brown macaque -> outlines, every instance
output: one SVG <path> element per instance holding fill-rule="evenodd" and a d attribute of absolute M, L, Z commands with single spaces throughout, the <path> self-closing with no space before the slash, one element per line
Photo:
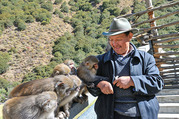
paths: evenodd
<path fill-rule="evenodd" d="M 77 88 L 73 91 L 72 92 L 69 97 L 71 96 L 71 99 L 68 99 L 68 97 L 66 101 L 69 102 L 69 100 L 73 99 L 74 97 L 75 99 L 75 101 L 81 103 L 83 103 L 86 99 L 87 98 L 83 99 L 82 100 L 81 95 L 84 90 L 84 87 L 81 91 L 81 87 L 83 87 L 82 84 L 81 80 L 75 75 L 66 75 L 71 79 L 72 79 L 74 83 L 76 86 L 76 87 L 80 87 L 78 88 Z M 54 69 L 54 72 L 59 71 L 61 72 L 59 73 L 53 73 L 53 76 L 55 76 L 63 74 L 68 71 L 68 68 L 66 68 L 67 64 L 68 65 L 70 65 L 67 67 L 71 68 L 74 67 L 74 61 L 72 60 L 65 60 L 64 62 L 66 65 L 66 66 L 62 63 L 62 64 L 57 65 Z M 66 104 L 65 100 L 64 102 L 62 102 L 60 106 Z M 76 98 L 76 95 L 77 93 L 78 97 L 79 97 L 81 98 Z M 86 92 L 88 92 L 87 90 L 86 88 Z M 74 72 L 70 73 L 73 74 L 73 73 Z M 67 71 L 65 71 L 66 69 Z"/>
<path fill-rule="evenodd" d="M 73 88 L 73 82 L 69 78 L 64 75 L 59 75 L 58 78 L 52 78 L 40 79 L 31 81 L 17 85 L 10 93 L 9 96 L 9 98 L 22 96 L 35 95 L 41 93 L 45 91 L 54 91 L 56 92 L 59 99 L 64 97 L 68 91 L 69 90 L 72 88 Z"/>
<path fill-rule="evenodd" d="M 88 98 L 87 93 L 88 93 L 87 86 L 86 84 L 90 82 L 94 82 L 96 79 L 95 80 L 97 70 L 98 68 L 98 59 L 94 56 L 90 56 L 86 57 L 80 65 L 78 69 L 77 70 L 77 75 L 82 81 L 82 83 L 80 91 L 78 97 L 74 100 L 81 103 L 84 103 L 82 102 L 87 101 Z"/>
<path fill-rule="evenodd" d="M 73 60 L 68 60 L 70 59 L 66 60 L 65 59 L 64 64 L 66 64 L 71 70 L 70 74 L 72 75 L 76 75 L 77 74 L 77 70 L 75 66 L 75 64 Z"/>
<path fill-rule="evenodd" d="M 94 56 L 89 56 L 87 57 L 86 57 L 80 65 L 78 69 L 77 70 L 77 76 L 85 83 L 92 82 L 96 81 L 96 74 L 98 67 L 98 59 Z"/>
<path fill-rule="evenodd" d="M 69 117 L 70 115 L 69 109 L 70 109 L 72 101 L 78 94 L 80 89 L 81 83 L 82 83 L 80 79 L 75 75 L 69 75 L 65 76 L 68 77 L 73 83 L 73 89 L 72 87 L 70 91 L 72 91 L 62 99 L 60 101 L 58 105 L 57 112 L 56 112 L 58 115 L 58 111 L 63 114 L 61 118 L 65 117 Z M 65 112 L 64 114 L 61 110 L 60 112 L 61 108 L 63 108 L 63 111 Z M 61 75 L 58 75 L 53 78 L 57 78 Z"/>
<path fill-rule="evenodd" d="M 23 96 L 35 95 L 41 93 L 45 91 L 54 91 L 57 95 L 58 98 L 57 99 L 58 104 L 63 103 L 64 100 L 62 100 L 66 97 L 70 96 L 71 94 L 74 90 L 74 86 L 76 85 L 72 79 L 64 75 L 59 75 L 52 78 L 48 78 L 44 79 L 35 80 L 21 84 L 15 87 L 10 93 L 9 98 Z M 58 111 L 60 110 L 56 110 L 56 116 L 64 118 L 69 115 L 69 111 L 68 110 L 66 111 L 65 109 L 65 113 L 61 112 Z M 71 101 L 70 99 L 69 102 Z"/>
<path fill-rule="evenodd" d="M 54 112 L 57 106 L 57 96 L 55 92 L 51 91 L 47 91 L 36 95 L 22 96 L 18 97 L 14 97 L 6 101 L 3 107 L 3 119 L 59 119 L 59 117 L 55 117 L 54 114 Z"/>
<path fill-rule="evenodd" d="M 66 64 L 62 63 L 60 64 L 59 64 L 56 66 L 55 67 L 53 70 L 53 72 L 51 76 L 52 77 L 56 76 L 57 75 L 69 75 L 71 72 L 71 70 Z"/>

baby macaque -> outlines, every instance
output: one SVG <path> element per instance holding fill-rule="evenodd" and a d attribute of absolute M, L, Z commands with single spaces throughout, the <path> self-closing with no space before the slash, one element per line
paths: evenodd
<path fill-rule="evenodd" d="M 18 97 L 14 97 L 6 101 L 3 107 L 3 119 L 59 119 L 59 118 L 54 116 L 54 112 L 57 106 L 57 96 L 55 92 L 51 91 L 47 91 L 36 95 L 22 96 Z"/>

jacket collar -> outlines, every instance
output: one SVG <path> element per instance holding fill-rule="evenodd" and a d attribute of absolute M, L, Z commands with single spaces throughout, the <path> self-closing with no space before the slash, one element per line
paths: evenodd
<path fill-rule="evenodd" d="M 106 53 L 104 57 L 104 63 L 106 63 L 108 61 L 112 60 L 113 49 L 112 48 L 107 52 Z M 138 50 L 137 49 L 134 44 L 130 43 L 134 49 L 134 58 L 136 58 L 141 61 L 140 55 Z"/>

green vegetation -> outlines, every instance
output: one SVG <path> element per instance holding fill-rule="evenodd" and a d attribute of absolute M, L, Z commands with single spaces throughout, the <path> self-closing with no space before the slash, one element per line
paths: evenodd
<path fill-rule="evenodd" d="M 0 102 L 3 102 L 7 100 L 9 92 L 13 89 L 12 88 L 19 84 L 21 82 L 10 82 L 5 79 L 1 78 L 0 79 Z"/>
<path fill-rule="evenodd" d="M 8 53 L 5 53 L 0 51 L 0 74 L 4 73 L 7 69 L 9 67 L 8 63 L 10 59 L 10 57 Z"/>
<path fill-rule="evenodd" d="M 57 15 L 61 18 L 63 18 L 64 22 L 71 24 L 73 28 L 73 33 L 66 32 L 63 36 L 55 40 L 52 52 L 54 56 L 49 64 L 44 66 L 40 66 L 35 68 L 25 76 L 22 82 L 25 82 L 37 79 L 45 78 L 50 76 L 55 65 L 62 62 L 67 59 L 73 59 L 77 65 L 88 55 L 96 55 L 104 53 L 106 46 L 107 42 L 107 38 L 102 35 L 102 32 L 108 31 L 111 20 L 115 17 L 126 14 L 130 9 L 134 13 L 141 11 L 146 10 L 145 1 L 141 0 L 135 0 L 133 7 L 129 7 L 119 8 L 118 6 L 121 0 L 105 0 L 102 2 L 99 0 L 70 0 L 68 3 L 64 0 L 57 0 L 53 3 L 47 0 L 46 2 L 43 0 L 1 0 L 0 5 L 0 35 L 4 29 L 13 26 L 13 25 L 17 27 L 17 30 L 24 30 L 26 27 L 26 23 L 31 23 L 35 21 L 41 22 L 42 26 L 43 25 L 49 24 L 53 14 Z M 1 102 L 5 101 L 8 93 L 11 86 L 9 86 L 10 82 L 5 81 L 4 79 L 0 79 L 0 84 L 4 88 L 0 88 Z M 9 55 L 5 53 L 0 52 L 0 73 L 5 72 L 8 67 Z M 172 26 L 159 30 L 159 34 L 168 34 L 176 32 L 179 32 L 179 25 Z M 165 24 L 173 21 L 177 21 L 179 16 L 178 13 L 165 19 L 157 21 L 157 25 Z M 174 7 L 162 9 L 155 13 L 155 17 L 169 13 L 177 9 L 179 7 L 174 5 Z M 130 23 L 135 21 L 140 22 L 148 19 L 148 15 L 146 14 L 137 19 L 134 17 L 129 18 Z M 167 3 L 172 0 L 153 0 L 153 5 L 158 6 Z M 148 28 L 150 24 L 143 24 L 137 28 Z M 139 45 L 138 41 L 134 40 L 132 41 L 136 46 L 140 46 Z M 174 42 L 170 42 L 167 44 L 178 44 L 179 41 L 175 41 Z M 16 52 L 16 49 L 12 48 L 8 53 Z M 60 6 L 56 7 L 53 11 L 53 4 Z M 68 15 L 75 12 L 76 13 L 72 16 Z M 97 8 L 97 6 L 100 2 L 100 7 Z M 171 49 L 177 51 L 179 50 L 179 49 Z M 164 50 L 169 50 L 168 48 Z"/>
<path fill-rule="evenodd" d="M 51 13 L 50 13 L 53 9 L 53 5 L 51 1 L 44 2 L 43 0 L 26 0 L 28 1 L 21 0 L 1 0 L 0 5 L 0 32 L 1 32 L 6 28 L 13 26 L 13 25 L 17 27 L 17 30 L 25 30 L 26 28 L 26 24 L 24 23 L 31 23 L 35 21 L 35 20 L 40 22 L 42 23 L 43 21 L 43 25 L 49 23 L 51 18 Z"/>

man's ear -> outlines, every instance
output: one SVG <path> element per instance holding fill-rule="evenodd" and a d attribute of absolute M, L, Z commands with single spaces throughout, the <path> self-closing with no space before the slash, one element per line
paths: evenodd
<path fill-rule="evenodd" d="M 132 40 L 133 34 L 131 31 L 128 36 L 130 40 L 131 38 Z"/>

